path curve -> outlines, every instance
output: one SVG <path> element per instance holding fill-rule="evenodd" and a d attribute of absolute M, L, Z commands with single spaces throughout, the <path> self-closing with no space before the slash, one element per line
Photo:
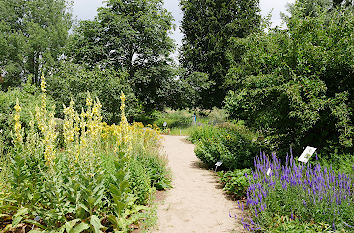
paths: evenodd
<path fill-rule="evenodd" d="M 233 201 L 227 199 L 220 188 L 215 175 L 213 172 L 200 167 L 201 162 L 197 158 L 194 153 L 194 145 L 187 142 L 183 136 L 164 136 L 163 144 L 169 163 L 172 172 L 173 188 L 167 191 L 165 199 L 158 207 L 158 228 L 155 232 L 162 233 L 203 233 L 208 232 L 212 233 L 231 232 L 242 232 L 242 226 L 233 218 L 229 218 L 229 213 L 240 215 L 240 210 L 236 209 Z"/>

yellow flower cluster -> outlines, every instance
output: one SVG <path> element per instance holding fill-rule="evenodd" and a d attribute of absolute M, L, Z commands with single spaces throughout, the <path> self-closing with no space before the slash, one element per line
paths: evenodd
<path fill-rule="evenodd" d="M 75 157 L 76 160 L 80 159 L 85 160 L 87 159 L 86 155 L 89 154 L 90 155 L 94 154 L 96 150 L 100 150 L 101 146 L 102 129 L 103 125 L 101 111 L 102 106 L 98 99 L 95 101 L 93 101 L 89 92 L 86 100 L 86 104 L 87 108 L 86 113 L 83 108 L 80 115 L 77 111 L 76 113 L 74 106 L 75 104 L 72 99 L 68 108 L 64 106 L 64 112 L 65 116 L 63 129 L 64 141 L 66 150 Z"/>
<path fill-rule="evenodd" d="M 134 151 L 141 150 L 156 150 L 160 145 L 161 136 L 157 127 L 146 127 L 141 123 L 137 123 L 129 124 L 125 115 L 125 102 L 126 98 L 123 91 L 121 95 L 121 121 L 119 125 L 109 125 L 103 121 L 101 113 L 102 106 L 98 99 L 93 100 L 88 92 L 86 100 L 86 110 L 82 109 L 80 115 L 75 109 L 75 103 L 72 99 L 68 107 L 64 106 L 63 134 L 64 144 L 64 148 L 57 149 L 56 141 L 58 134 L 56 130 L 56 122 L 54 116 L 54 105 L 51 109 L 47 107 L 45 78 L 43 76 L 41 87 L 42 91 L 41 98 L 41 105 L 36 107 L 35 118 L 30 121 L 30 129 L 27 133 L 26 144 L 29 150 L 35 148 L 43 150 L 47 165 L 52 165 L 56 157 L 62 153 L 66 153 L 72 156 L 72 160 L 90 166 L 101 152 L 106 152 L 111 153 L 120 151 L 125 153 L 129 156 L 134 156 Z M 20 115 L 21 108 L 18 102 L 15 107 L 16 112 L 15 117 L 15 130 L 16 142 L 23 143 L 21 128 Z M 39 132 L 35 131 L 38 127 Z"/>
<path fill-rule="evenodd" d="M 55 129 L 56 128 L 56 124 L 54 116 L 55 106 L 52 106 L 52 108 L 49 112 L 47 109 L 46 90 L 46 84 L 44 76 L 42 74 L 41 81 L 41 88 L 42 92 L 41 97 L 41 106 L 37 106 L 35 110 L 37 115 L 35 115 L 37 124 L 42 134 L 42 142 L 45 148 L 44 155 L 47 164 L 51 164 L 55 157 L 56 153 L 55 144 L 58 134 Z"/>
<path fill-rule="evenodd" d="M 23 143 L 23 139 L 21 126 L 20 117 L 21 107 L 20 107 L 18 99 L 16 99 L 16 104 L 14 108 L 16 112 L 15 113 L 14 117 L 15 125 L 14 123 L 15 138 L 14 140 L 15 144 L 21 144 Z"/>

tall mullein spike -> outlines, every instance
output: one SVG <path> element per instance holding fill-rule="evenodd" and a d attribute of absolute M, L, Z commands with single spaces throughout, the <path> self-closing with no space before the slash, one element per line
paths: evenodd
<path fill-rule="evenodd" d="M 45 79 L 44 74 L 42 74 L 41 79 L 41 89 L 44 94 L 46 91 L 46 83 Z"/>

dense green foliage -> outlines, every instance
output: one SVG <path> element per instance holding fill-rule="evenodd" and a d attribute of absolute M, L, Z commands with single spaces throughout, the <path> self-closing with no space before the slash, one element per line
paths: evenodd
<path fill-rule="evenodd" d="M 150 178 L 146 172 L 146 169 L 144 169 L 144 166 L 141 161 L 135 160 L 129 164 L 129 169 L 130 173 L 129 174 L 129 178 L 130 188 L 137 198 L 137 203 L 142 204 L 146 204 L 149 198 L 148 198 L 150 194 L 151 190 L 150 182 Z"/>
<path fill-rule="evenodd" d="M 171 182 L 169 170 L 167 167 L 167 159 L 159 154 L 159 151 L 151 151 L 147 153 L 143 151 L 139 151 L 141 152 L 137 154 L 136 160 L 140 162 L 145 169 L 144 170 L 147 175 L 149 178 L 151 187 L 155 187 L 158 190 L 164 190 L 168 188 L 171 188 Z"/>
<path fill-rule="evenodd" d="M 211 168 L 215 167 L 215 162 L 222 161 L 221 169 L 232 170 L 242 168 L 248 168 L 252 166 L 254 157 L 262 150 L 266 149 L 262 142 L 258 138 L 256 135 L 246 130 L 240 130 L 241 127 L 226 124 L 226 125 L 198 127 L 195 131 L 191 133 L 190 140 L 196 144 L 195 153 L 198 158 Z"/>
<path fill-rule="evenodd" d="M 181 85 L 176 80 L 177 70 L 170 56 L 174 49 L 174 43 L 169 34 L 173 27 L 171 14 L 164 9 L 162 0 L 136 1 L 129 1 L 113 0 L 105 2 L 104 7 L 98 9 L 98 15 L 94 20 L 80 21 L 69 37 L 68 33 L 72 25 L 71 4 L 68 0 L 20 1 L 7 0 L 0 3 L 0 13 L 2 17 L 0 23 L 0 83 L 2 90 L 23 85 L 26 80 L 31 80 L 33 84 L 39 85 L 41 73 L 45 73 L 50 80 L 50 92 L 54 97 L 58 108 L 57 115 L 61 117 L 62 104 L 72 98 L 76 101 L 82 102 L 83 93 L 89 91 L 104 101 L 104 118 L 109 122 L 119 122 L 119 114 L 116 110 L 119 106 L 117 101 L 120 91 L 124 91 L 129 95 L 130 107 L 127 112 L 130 121 L 137 117 L 138 113 L 149 113 L 153 110 L 163 109 L 166 105 L 179 106 L 176 102 L 176 97 L 181 98 L 182 92 Z M 64 89 L 61 93 L 58 85 L 62 85 Z"/>
<path fill-rule="evenodd" d="M 241 169 L 237 169 L 233 171 L 221 171 L 217 173 L 220 178 L 220 180 L 224 187 L 223 188 L 227 193 L 233 196 L 238 199 L 241 199 L 246 197 L 247 190 L 249 186 L 248 178 L 244 174 L 251 175 L 251 169 L 245 169 L 239 170 Z"/>
<path fill-rule="evenodd" d="M 318 156 L 318 160 L 314 161 L 313 164 L 319 164 L 322 166 L 327 167 L 331 167 L 336 171 L 350 175 L 353 180 L 354 178 L 354 153 L 350 154 L 337 154 L 335 153 L 331 155 L 333 156 L 320 155 Z"/>
<path fill-rule="evenodd" d="M 216 1 L 212 0 L 182 0 L 180 4 L 184 14 L 181 28 L 184 35 L 180 61 L 182 66 L 187 71 L 185 75 L 186 79 L 195 72 L 200 72 L 205 73 L 212 84 L 207 89 L 203 89 L 201 93 L 201 100 L 196 103 L 197 106 L 210 109 L 214 106 L 220 107 L 225 95 L 225 89 L 223 86 L 228 67 L 228 61 L 225 52 L 228 45 L 228 41 L 231 37 L 242 38 L 257 30 L 260 23 L 258 0 L 234 0 L 230 1 L 220 0 Z"/>
<path fill-rule="evenodd" d="M 98 9 L 98 16 L 92 21 L 81 21 L 79 26 L 71 39 L 71 43 L 67 50 L 68 56 L 73 58 L 75 62 L 82 64 L 87 64 L 93 67 L 98 65 L 104 68 L 112 68 L 117 71 L 120 70 L 125 70 L 128 75 L 127 80 L 133 89 L 136 96 L 142 103 L 144 108 L 148 111 L 156 108 L 160 109 L 167 103 L 173 101 L 168 91 L 173 90 L 173 85 L 174 70 L 171 59 L 168 57 L 174 48 L 174 44 L 168 33 L 172 28 L 172 15 L 164 9 L 162 0 L 140 0 L 136 1 L 118 0 L 109 0 L 104 7 Z"/>
<path fill-rule="evenodd" d="M 71 27 L 71 15 L 69 11 L 67 0 L 44 0 L 38 1 L 16 0 L 2 0 L 0 3 L 0 13 L 1 17 L 0 22 L 0 84 L 5 91 L 10 86 L 19 86 L 23 80 L 32 79 L 34 83 L 39 84 L 40 80 L 40 73 L 51 71 L 51 66 L 58 60 L 63 51 L 63 49 L 67 42 L 68 35 L 68 31 Z"/>
<path fill-rule="evenodd" d="M 308 17 L 302 1 L 298 1 L 291 9 L 292 16 L 287 20 L 288 30 L 272 30 L 268 33 L 261 32 L 244 39 L 234 40 L 230 49 L 230 55 L 232 66 L 228 73 L 227 83 L 232 90 L 225 100 L 226 108 L 232 118 L 245 120 L 246 124 L 256 130 L 260 130 L 272 144 L 275 150 L 280 149 L 284 152 L 288 151 L 290 145 L 298 152 L 303 146 L 310 145 L 332 152 L 335 147 L 342 151 L 353 151 L 353 116 L 352 112 L 354 91 L 353 72 L 353 42 L 354 16 L 352 8 L 339 8 L 328 12 L 319 4 L 313 6 L 315 10 Z M 241 60 L 238 54 L 242 54 Z"/>

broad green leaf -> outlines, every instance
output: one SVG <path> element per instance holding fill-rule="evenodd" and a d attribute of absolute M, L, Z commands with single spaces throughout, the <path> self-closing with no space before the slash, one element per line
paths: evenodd
<path fill-rule="evenodd" d="M 68 233 L 79 233 L 85 230 L 89 229 L 89 225 L 83 222 L 79 224 L 72 229 L 73 230 Z"/>
<path fill-rule="evenodd" d="M 23 218 L 23 215 L 26 215 L 28 212 L 28 208 L 26 208 L 22 207 L 22 208 L 18 210 L 16 214 L 13 216 L 13 220 L 12 223 L 13 227 L 15 227 L 20 223 Z"/>
<path fill-rule="evenodd" d="M 80 219 L 74 219 L 74 220 L 67 222 L 66 222 L 64 226 L 65 226 L 65 229 L 67 233 L 70 233 L 73 228 L 76 224 L 76 223 L 80 221 Z"/>
<path fill-rule="evenodd" d="M 99 233 L 101 228 L 104 227 L 101 224 L 100 220 L 96 215 L 92 215 L 90 221 L 90 223 L 94 228 L 95 233 Z"/>
<path fill-rule="evenodd" d="M 47 228 L 38 222 L 34 220 L 29 219 L 25 219 L 27 220 L 24 220 L 24 222 L 29 223 L 38 227 L 42 229 L 46 229 Z"/>

